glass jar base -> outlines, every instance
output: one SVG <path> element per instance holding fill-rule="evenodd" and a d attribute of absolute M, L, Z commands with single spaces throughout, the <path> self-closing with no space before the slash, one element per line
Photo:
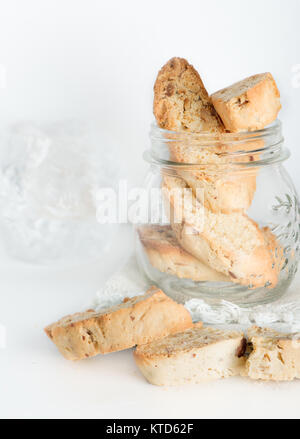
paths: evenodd
<path fill-rule="evenodd" d="M 241 307 L 252 307 L 269 303 L 277 300 L 284 295 L 292 280 L 284 279 L 278 283 L 275 288 L 269 289 L 265 287 L 249 290 L 247 287 L 236 284 L 224 282 L 196 282 L 185 279 L 179 279 L 170 275 L 166 275 L 160 278 L 158 285 L 165 293 L 178 302 L 184 303 L 191 299 L 199 299 L 204 300 L 207 304 L 215 306 L 222 304 L 222 301 L 230 302 Z"/>
<path fill-rule="evenodd" d="M 138 266 L 140 270 L 149 280 L 152 284 L 157 286 L 163 290 L 167 295 L 179 303 L 185 303 L 192 299 L 198 299 L 202 300 L 209 305 L 215 308 L 223 306 L 225 301 L 243 308 L 249 308 L 274 302 L 281 298 L 286 292 L 293 280 L 297 271 L 297 259 L 291 259 L 286 267 L 281 270 L 277 285 L 273 288 L 263 287 L 254 289 L 250 289 L 246 286 L 230 282 L 194 281 L 190 279 L 180 278 L 172 274 L 160 271 L 151 264 L 138 238 L 136 241 L 136 253 Z"/>
<path fill-rule="evenodd" d="M 288 272 L 282 272 L 276 287 L 272 288 L 264 287 L 254 289 L 250 289 L 246 286 L 241 285 L 229 282 L 206 282 L 208 281 L 199 282 L 188 279 L 182 279 L 170 274 L 161 272 L 151 265 L 140 245 L 138 245 L 138 255 L 137 262 L 142 273 L 146 275 L 149 280 L 164 291 L 170 297 L 180 303 L 184 303 L 192 299 L 199 299 L 204 300 L 207 304 L 215 306 L 222 305 L 222 301 L 227 301 L 244 308 L 267 304 L 276 301 L 284 295 L 294 278 L 296 270 L 292 270 Z"/>

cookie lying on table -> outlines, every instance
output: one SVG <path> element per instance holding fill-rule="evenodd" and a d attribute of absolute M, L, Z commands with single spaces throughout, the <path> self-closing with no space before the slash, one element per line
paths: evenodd
<path fill-rule="evenodd" d="M 224 331 L 208 327 L 202 328 L 202 324 L 196 324 L 191 328 L 179 333 L 164 338 L 142 346 L 138 346 L 134 352 L 134 357 L 137 365 L 142 373 L 149 382 L 156 385 L 179 385 L 187 383 L 197 383 L 236 375 L 240 375 L 244 368 L 245 362 L 244 354 L 246 347 L 246 342 L 242 332 L 228 331 Z"/>
<path fill-rule="evenodd" d="M 265 329 L 254 326 L 248 330 L 248 338 L 253 348 L 247 360 L 246 364 L 245 375 L 253 379 L 280 381 L 288 381 L 296 378 L 300 378 L 300 334 L 288 334 L 280 333 L 271 329 Z"/>
<path fill-rule="evenodd" d="M 45 332 L 56 345 L 64 357 L 70 360 L 78 360 L 98 355 L 130 348 L 138 344 L 143 344 L 186 329 L 192 326 L 192 320 L 189 312 L 181 305 L 177 303 L 167 296 L 159 288 L 151 287 L 146 294 L 127 299 L 121 304 L 101 312 L 88 311 L 67 316 L 45 328 Z"/>
<path fill-rule="evenodd" d="M 147 225 L 138 227 L 138 235 L 151 265 L 160 271 L 165 272 L 180 278 L 186 278 L 195 281 L 201 281 L 230 282 L 230 278 L 219 272 L 214 270 L 184 250 L 177 241 L 171 227 L 167 225 L 163 226 L 155 225 Z"/>

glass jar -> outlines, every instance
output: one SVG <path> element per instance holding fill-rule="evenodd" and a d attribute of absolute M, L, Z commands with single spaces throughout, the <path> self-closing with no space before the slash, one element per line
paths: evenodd
<path fill-rule="evenodd" d="M 153 125 L 150 132 L 151 148 L 145 152 L 144 158 L 151 165 L 146 179 L 148 213 L 146 221 L 136 226 L 136 250 L 139 267 L 149 279 L 177 301 L 182 302 L 192 298 L 203 299 L 211 304 L 216 304 L 221 300 L 226 300 L 242 306 L 250 306 L 270 302 L 282 296 L 294 278 L 299 258 L 299 203 L 297 194 L 289 176 L 283 166 L 283 161 L 289 157 L 289 152 L 284 146 L 280 120 L 261 131 L 219 134 L 178 132 L 168 131 Z"/>

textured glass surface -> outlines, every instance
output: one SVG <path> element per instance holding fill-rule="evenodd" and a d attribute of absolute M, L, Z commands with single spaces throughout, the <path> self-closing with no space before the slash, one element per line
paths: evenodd
<path fill-rule="evenodd" d="M 97 258 L 109 250 L 110 242 L 116 225 L 99 224 L 96 219 L 96 214 L 99 203 L 97 192 L 101 187 L 114 186 L 118 180 L 119 170 L 115 165 L 116 149 L 106 141 L 103 133 L 93 126 L 73 121 L 39 127 L 31 123 L 21 123 L 10 128 L 1 134 L 1 147 L 2 153 L 0 175 L 0 195 L 1 229 L 3 240 L 9 253 L 17 258 L 39 264 L 71 264 Z"/>
<path fill-rule="evenodd" d="M 143 156 L 151 165 L 146 180 L 149 193 L 162 187 L 166 190 L 161 192 L 161 204 L 164 210 L 156 223 L 149 221 L 136 228 L 136 254 L 139 267 L 152 284 L 157 285 L 175 300 L 184 303 L 190 299 L 202 300 L 211 307 L 219 306 L 224 300 L 241 307 L 250 307 L 272 302 L 284 295 L 296 275 L 300 256 L 300 211 L 298 194 L 282 163 L 290 156 L 284 144 L 279 120 L 272 125 L 258 132 L 226 133 L 220 137 L 210 133 L 169 132 L 153 125 L 150 132 L 151 147 Z M 150 218 L 157 217 L 155 204 L 150 213 Z M 184 199 L 184 193 L 187 189 L 191 197 Z M 174 190 L 182 191 L 176 199 Z M 227 278 L 219 279 L 219 273 L 225 274 Z M 169 219 L 167 229 L 164 217 Z M 207 272 L 207 268 L 215 270 Z"/>

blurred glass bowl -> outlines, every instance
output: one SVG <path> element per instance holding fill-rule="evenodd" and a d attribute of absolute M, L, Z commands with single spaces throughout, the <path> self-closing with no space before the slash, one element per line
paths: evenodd
<path fill-rule="evenodd" d="M 116 229 L 117 224 L 98 224 L 96 214 L 100 202 L 96 194 L 100 187 L 116 187 L 121 171 L 116 165 L 117 149 L 105 137 L 103 132 L 94 125 L 75 121 L 38 126 L 32 123 L 21 123 L 4 130 L 1 137 L 0 200 L 0 219 L 2 240 L 8 253 L 12 256 L 27 262 L 43 265 L 72 265 L 97 259 L 109 251 L 111 241 Z"/>

